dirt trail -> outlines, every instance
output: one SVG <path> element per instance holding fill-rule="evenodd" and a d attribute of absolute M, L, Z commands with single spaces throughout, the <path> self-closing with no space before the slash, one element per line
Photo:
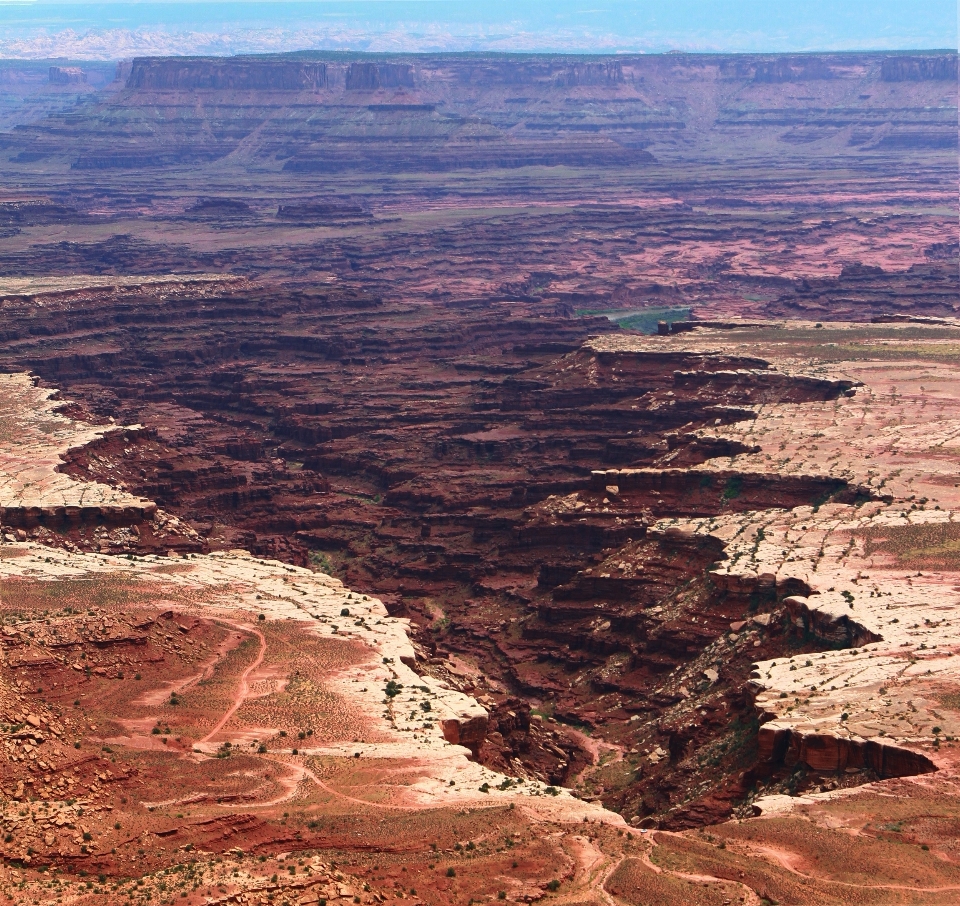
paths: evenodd
<path fill-rule="evenodd" d="M 347 795 L 329 786 L 312 771 L 304 766 L 294 764 L 275 758 L 268 759 L 287 771 L 274 779 L 285 790 L 279 795 L 271 799 L 257 802 L 244 801 L 240 802 L 222 802 L 218 803 L 222 808 L 255 809 L 269 808 L 289 801 L 294 798 L 300 785 L 305 779 L 309 779 L 326 792 L 337 798 L 357 804 L 377 808 L 399 810 L 420 811 L 423 807 L 415 805 L 410 806 L 375 802 L 361 799 Z M 158 802 L 144 802 L 144 806 L 153 806 L 158 807 L 183 804 L 206 800 L 210 798 L 206 793 L 195 793 L 174 799 Z"/>
<path fill-rule="evenodd" d="M 767 856 L 780 867 L 806 882 L 840 886 L 857 890 L 871 891 L 890 890 L 933 895 L 934 894 L 960 891 L 960 885 L 936 887 L 922 887 L 903 885 L 886 884 L 870 885 L 847 882 L 825 877 L 820 877 L 802 872 L 793 867 L 792 862 L 801 858 L 798 854 L 770 846 L 756 846 L 755 851 Z M 659 874 L 664 873 L 671 876 L 702 883 L 709 882 L 725 884 L 732 883 L 739 884 L 747 893 L 751 903 L 761 903 L 760 899 L 756 892 L 742 882 L 705 875 L 671 871 L 666 871 L 655 865 L 650 857 L 652 849 L 643 853 L 640 857 L 644 865 Z M 664 831 L 657 831 L 652 840 L 655 846 L 657 836 L 671 836 L 682 837 L 682 835 Z"/>
<path fill-rule="evenodd" d="M 155 707 L 162 704 L 173 693 L 181 693 L 202 680 L 209 679 L 213 676 L 217 666 L 235 647 L 228 636 L 221 641 L 217 647 L 206 660 L 199 665 L 199 672 L 179 679 L 162 682 L 159 687 L 151 689 L 132 702 L 132 704 L 148 707 Z M 132 721 L 122 721 L 128 725 Z"/>
<path fill-rule="evenodd" d="M 266 642 L 262 633 L 258 630 L 237 624 L 230 623 L 233 628 L 255 635 L 260 640 L 260 648 L 256 658 L 252 664 L 248 666 L 241 676 L 238 688 L 231 705 L 210 732 L 199 742 L 208 743 L 216 736 L 242 704 L 249 694 L 249 676 L 259 668 L 263 661 L 266 649 Z"/>
<path fill-rule="evenodd" d="M 623 760 L 625 750 L 623 746 L 588 736 L 581 731 L 566 727 L 566 732 L 577 744 L 583 750 L 591 755 L 591 763 L 586 766 L 574 776 L 568 779 L 567 784 L 572 787 L 582 783 L 591 770 L 601 764 L 604 754 L 612 751 L 616 756 L 616 763 Z"/>
<path fill-rule="evenodd" d="M 292 774 L 282 779 L 278 778 L 279 782 L 288 787 L 288 791 L 284 796 L 270 802 L 258 804 L 256 807 L 272 805 L 288 800 L 294 796 L 299 785 L 305 778 L 309 778 L 322 789 L 335 797 L 357 804 L 375 808 L 406 811 L 422 811 L 424 807 L 419 805 L 405 805 L 375 802 L 354 797 L 336 790 L 324 782 L 311 770 L 304 766 L 294 765 L 274 759 L 269 759 L 276 763 L 294 769 Z"/>
<path fill-rule="evenodd" d="M 960 885 L 956 885 L 937 887 L 922 887 L 905 885 L 885 884 L 870 885 L 844 881 L 818 876 L 803 872 L 793 867 L 792 862 L 802 859 L 799 855 L 790 851 L 770 846 L 755 846 L 756 851 L 769 857 L 785 870 L 796 876 L 805 880 L 824 884 L 837 885 L 862 890 L 880 890 L 905 891 L 931 894 L 955 891 L 960 891 Z"/>
<path fill-rule="evenodd" d="M 578 892 L 573 900 L 577 900 L 580 891 L 596 891 L 609 906 L 619 906 L 619 902 L 605 888 L 606 883 L 624 860 L 624 856 L 614 859 L 608 856 L 589 839 L 577 835 L 570 838 L 571 849 L 575 851 L 583 877 L 578 886 Z"/>
<path fill-rule="evenodd" d="M 652 844 L 649 849 L 645 849 L 640 857 L 643 864 L 656 874 L 663 874 L 685 880 L 701 883 L 734 884 L 740 887 L 744 894 L 743 903 L 747 906 L 760 906 L 764 902 L 756 891 L 741 881 L 720 878 L 710 875 L 691 874 L 673 871 L 665 871 L 653 862 L 651 856 L 658 835 L 671 836 L 680 836 L 664 831 L 658 831 L 651 835 L 648 841 Z"/>

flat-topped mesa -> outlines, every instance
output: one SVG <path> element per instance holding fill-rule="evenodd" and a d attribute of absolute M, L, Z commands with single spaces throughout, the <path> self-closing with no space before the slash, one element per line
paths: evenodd
<path fill-rule="evenodd" d="M 830 499 L 843 504 L 874 498 L 875 492 L 837 477 L 698 468 L 689 469 L 626 468 L 592 471 L 590 482 L 591 489 L 599 492 L 616 487 L 618 499 L 639 495 L 669 501 L 670 511 L 683 515 L 711 515 L 723 510 L 743 511 L 822 504 Z"/>
<path fill-rule="evenodd" d="M 306 200 L 279 205 L 276 215 L 277 220 L 297 223 L 310 224 L 324 223 L 330 221 L 371 220 L 374 216 L 361 205 L 340 200 L 330 199 L 326 200 Z"/>
<path fill-rule="evenodd" d="M 664 77 L 664 70 L 682 71 L 694 64 L 701 78 L 752 85 L 782 84 L 792 82 L 862 80 L 871 66 L 883 82 L 956 80 L 957 54 L 932 52 L 927 54 L 871 55 L 739 55 L 734 59 L 678 55 L 609 56 L 591 60 L 563 55 L 520 55 L 483 57 L 472 54 L 356 54 L 354 60 L 341 54 L 316 53 L 310 61 L 285 55 L 227 58 L 192 58 L 187 70 L 185 58 L 143 57 L 128 64 L 126 87 L 167 90 L 178 89 L 278 88 L 282 90 L 341 86 L 348 91 L 374 91 L 384 88 L 412 88 L 451 82 L 476 87 L 525 87 L 547 92 L 557 89 L 584 87 L 604 89 L 616 96 L 633 96 L 637 83 Z"/>
<path fill-rule="evenodd" d="M 248 219 L 254 216 L 254 212 L 248 204 L 238 199 L 213 197 L 199 199 L 196 204 L 185 212 L 186 218 L 213 219 L 219 220 L 226 219 Z"/>
<path fill-rule="evenodd" d="M 286 60 L 229 59 L 225 60 L 169 58 L 165 59 L 134 59 L 126 85 L 130 89 L 163 90 L 257 90 L 294 91 L 315 90 L 327 87 L 327 64 L 322 62 L 305 62 Z"/>
<path fill-rule="evenodd" d="M 68 67 L 50 66 L 48 78 L 51 84 L 61 85 L 76 84 L 85 84 L 87 81 L 87 75 L 80 67 Z"/>
<path fill-rule="evenodd" d="M 889 57 L 881 63 L 881 79 L 885 82 L 924 81 L 956 81 L 958 77 L 958 58 L 955 53 L 954 54 L 902 55 Z"/>
<path fill-rule="evenodd" d="M 745 370 L 724 371 L 702 370 L 673 372 L 675 387 L 691 390 L 709 387 L 719 391 L 737 390 L 740 401 L 761 402 L 799 402 L 832 400 L 842 395 L 852 395 L 861 383 L 851 380 L 822 378 L 809 375 L 790 375 L 771 369 L 763 370 Z"/>

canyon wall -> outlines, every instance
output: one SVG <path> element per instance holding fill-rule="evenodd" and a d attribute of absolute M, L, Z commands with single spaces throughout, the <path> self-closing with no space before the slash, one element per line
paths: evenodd
<path fill-rule="evenodd" d="M 0 160 L 11 178 L 0 215 L 0 268 L 6 275 L 206 272 L 344 280 L 384 299 L 463 306 L 486 300 L 540 302 L 546 313 L 610 312 L 627 326 L 661 318 L 799 317 L 868 319 L 878 315 L 954 316 L 958 289 L 955 208 L 957 117 L 955 54 L 896 54 L 562 56 L 299 54 L 243 58 L 134 60 L 108 85 L 28 87 L 46 73 L 9 63 L 10 120 L 0 120 Z M 37 226 L 69 223 L 70 237 L 55 241 Z"/>

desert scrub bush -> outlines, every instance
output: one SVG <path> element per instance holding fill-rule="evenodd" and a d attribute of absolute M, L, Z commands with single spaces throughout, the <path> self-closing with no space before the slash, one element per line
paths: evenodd
<path fill-rule="evenodd" d="M 317 570 L 329 575 L 333 573 L 333 567 L 327 555 L 322 552 L 315 551 L 310 553 L 309 557 L 311 565 Z"/>
<path fill-rule="evenodd" d="M 722 499 L 726 501 L 738 498 L 742 492 L 742 479 L 738 476 L 734 476 L 728 479 L 722 494 Z"/>

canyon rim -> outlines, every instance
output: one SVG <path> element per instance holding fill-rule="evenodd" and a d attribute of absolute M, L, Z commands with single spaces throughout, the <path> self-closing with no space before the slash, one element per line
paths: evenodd
<path fill-rule="evenodd" d="M 0 60 L 0 898 L 19 903 L 444 904 L 942 904 L 960 902 L 960 247 L 957 240 L 957 52 L 950 50 L 752 54 L 366 53 L 343 50 L 230 56 L 142 56 L 127 60 Z"/>

